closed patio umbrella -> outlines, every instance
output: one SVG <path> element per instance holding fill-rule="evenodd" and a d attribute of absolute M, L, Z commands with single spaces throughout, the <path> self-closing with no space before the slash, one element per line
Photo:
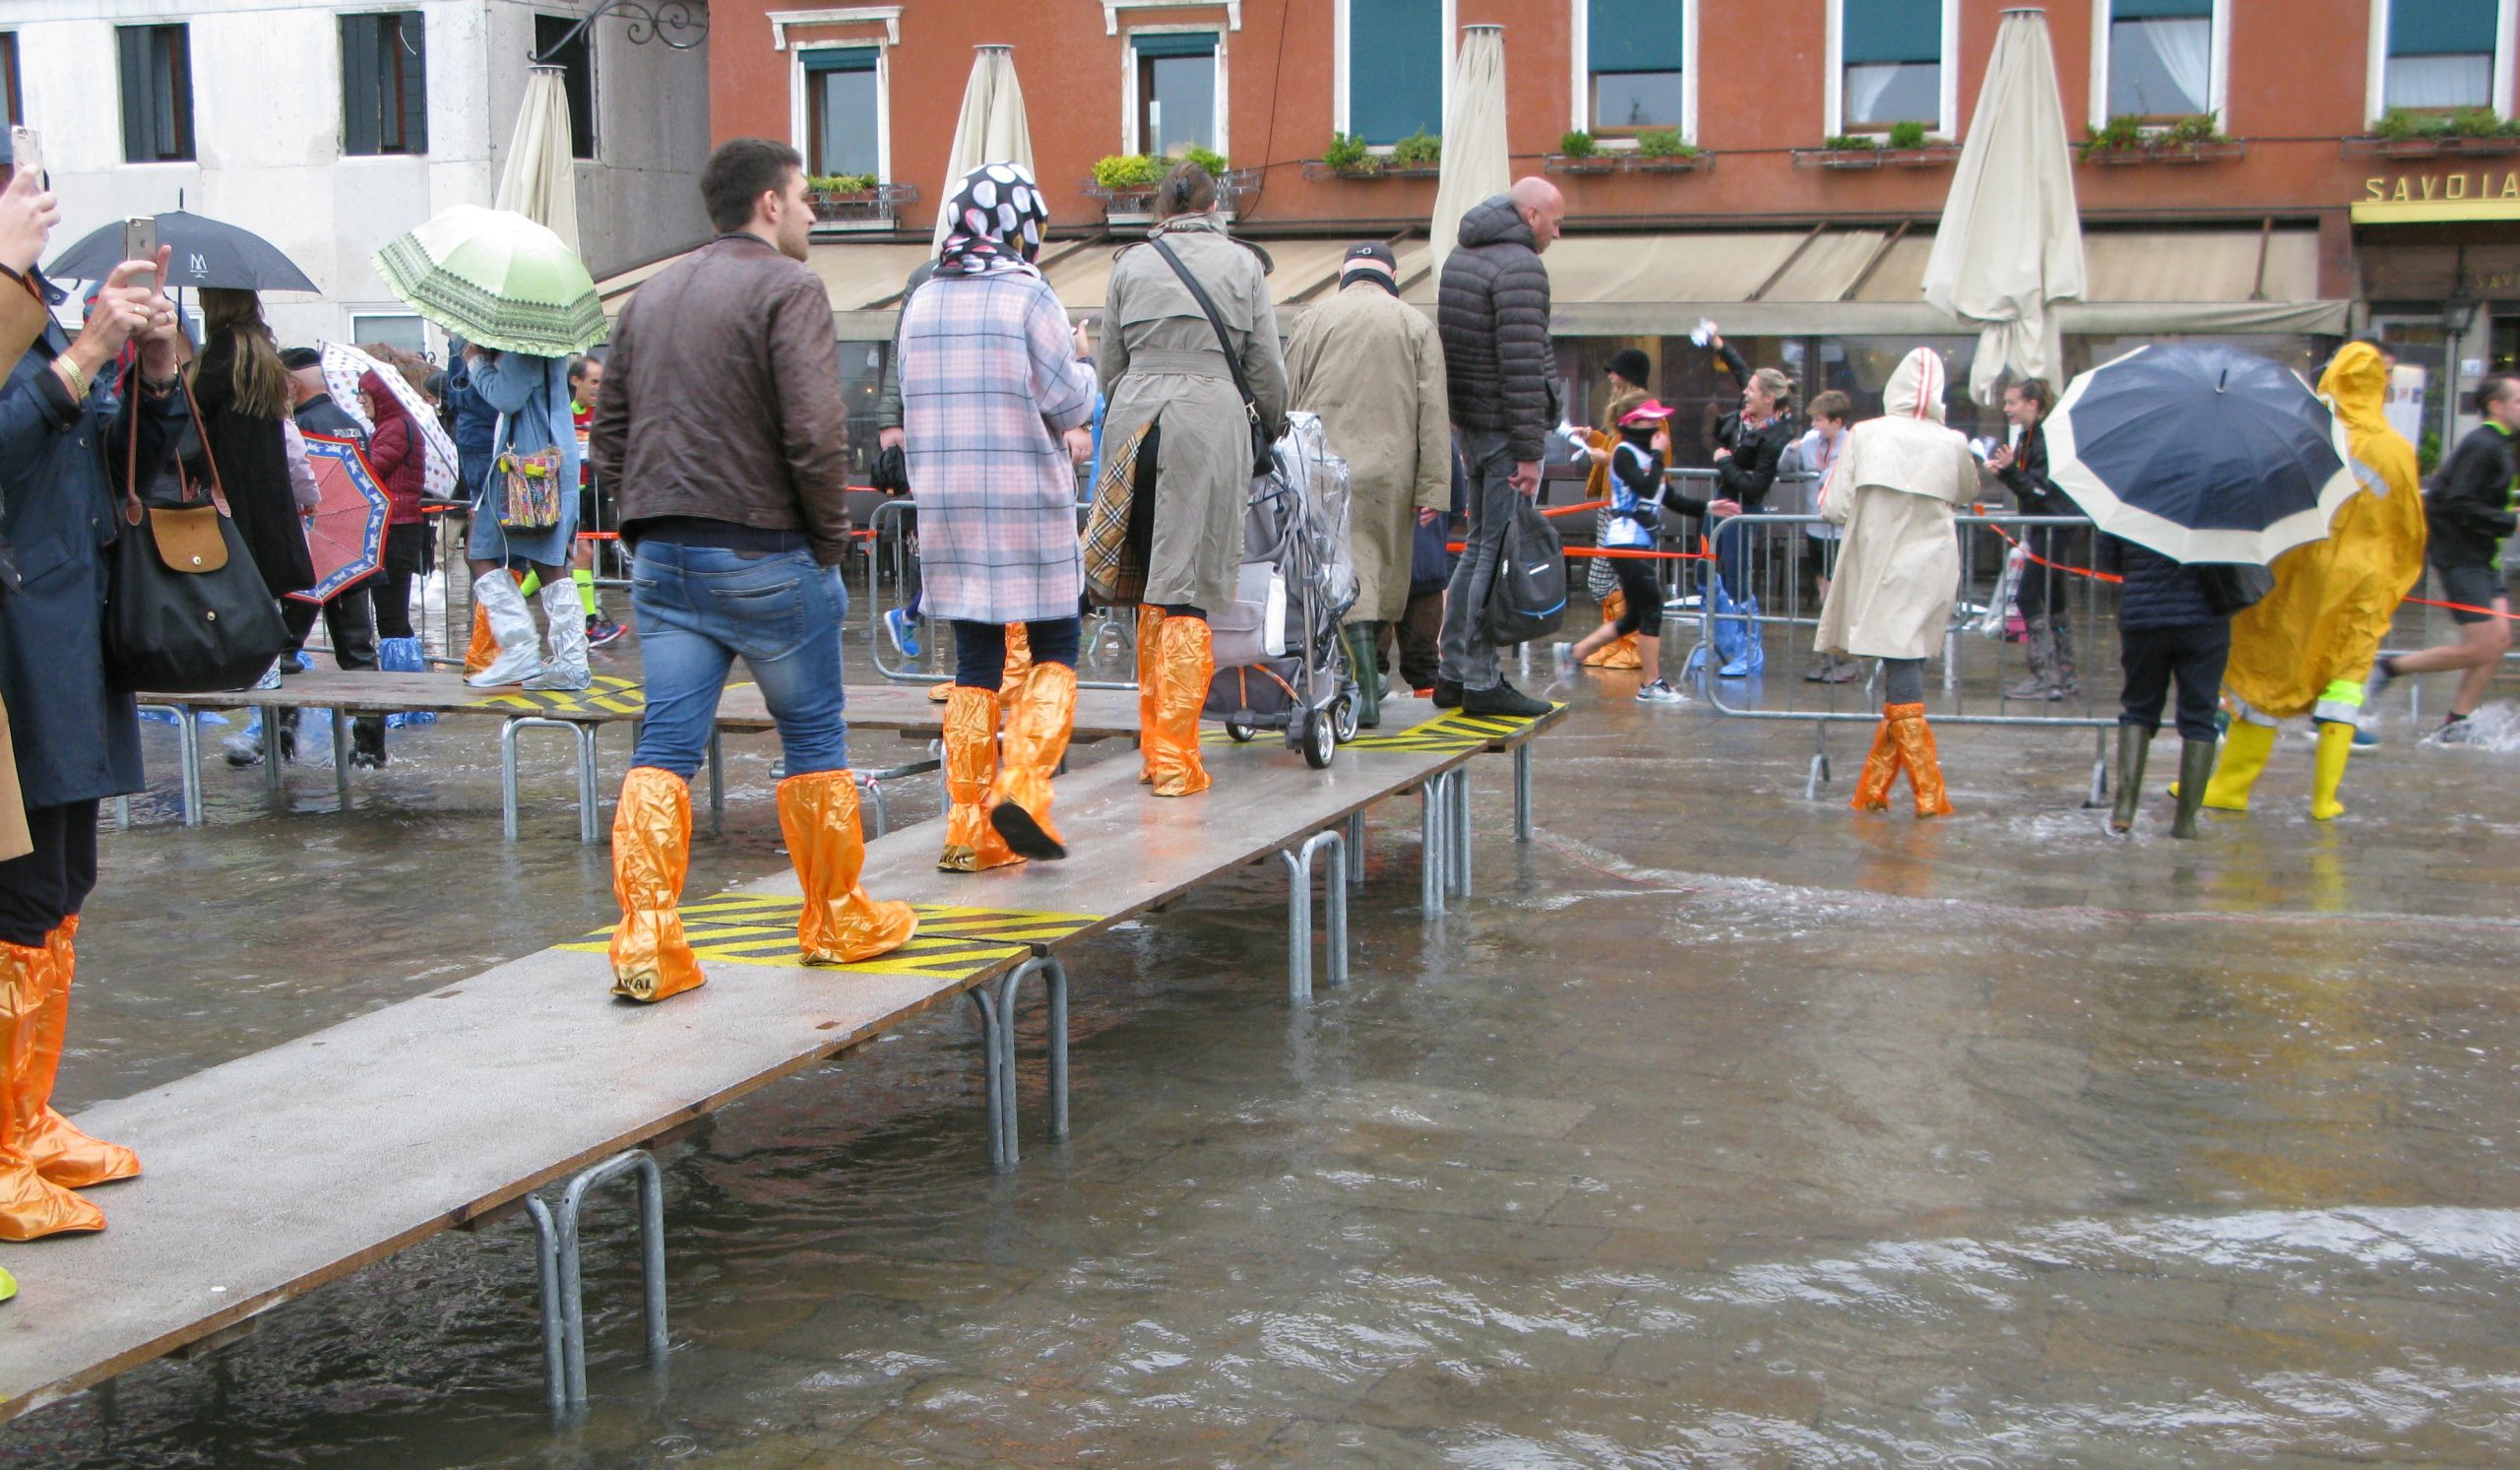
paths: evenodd
<path fill-rule="evenodd" d="M 519 214 L 553 231 L 573 254 L 580 248 L 572 145 L 572 122 L 563 68 L 537 65 L 530 70 L 525 96 L 510 141 L 493 207 Z"/>
<path fill-rule="evenodd" d="M 1447 98 L 1437 193 L 1430 226 L 1432 266 L 1437 275 L 1457 240 L 1460 222 L 1469 210 L 1511 187 L 1511 166 L 1505 135 L 1506 103 L 1502 27 L 1493 26 L 1465 27 L 1453 67 Z"/>
<path fill-rule="evenodd" d="M 2003 378 L 2059 377 L 2062 358 L 2052 305 L 2085 295 L 2086 271 L 2064 116 L 2045 14 L 2037 9 L 2005 10 L 1923 278 L 1925 300 L 1982 330 L 1971 377 L 1971 394 L 1979 403 L 1992 403 Z"/>
<path fill-rule="evenodd" d="M 954 133 L 930 250 L 940 250 L 953 224 L 945 202 L 952 201 L 970 170 L 986 163 L 1012 161 L 1033 169 L 1034 158 L 1022 93 L 1009 45 L 978 44 Z"/>

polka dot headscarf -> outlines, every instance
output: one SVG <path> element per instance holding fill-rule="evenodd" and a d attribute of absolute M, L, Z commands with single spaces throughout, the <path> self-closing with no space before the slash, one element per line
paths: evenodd
<path fill-rule="evenodd" d="M 940 255 L 940 271 L 966 274 L 1028 268 L 1039 252 L 1048 216 L 1044 200 L 1030 169 L 1011 161 L 985 163 L 967 174 L 950 207 L 955 224 Z"/>

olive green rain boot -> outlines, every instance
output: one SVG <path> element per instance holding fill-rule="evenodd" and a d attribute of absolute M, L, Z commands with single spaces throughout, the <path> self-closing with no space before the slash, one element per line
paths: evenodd
<path fill-rule="evenodd" d="M 1352 673 L 1357 689 L 1357 726 L 1361 729 L 1373 729 L 1379 726 L 1379 706 L 1384 684 L 1377 669 L 1380 624 L 1368 621 L 1346 624 L 1342 630 L 1347 646 Z"/>
<path fill-rule="evenodd" d="M 2124 835 L 2131 832 L 2142 796 L 2142 781 L 2154 732 L 2140 727 L 2121 725 L 2118 729 L 2116 772 L 2117 787 L 2110 827 L 2113 833 Z"/>

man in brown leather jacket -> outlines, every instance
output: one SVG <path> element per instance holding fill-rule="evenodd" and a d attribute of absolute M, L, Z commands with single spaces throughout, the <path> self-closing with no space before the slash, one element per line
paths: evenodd
<path fill-rule="evenodd" d="M 916 928 L 909 904 L 873 902 L 857 884 L 863 857 L 855 780 L 848 769 L 839 637 L 848 600 L 838 567 L 846 541 L 844 407 L 828 296 L 805 262 L 811 218 L 800 156 L 783 144 L 740 138 L 718 149 L 700 180 L 717 238 L 644 284 L 615 328 L 589 443 L 598 479 L 613 487 L 633 560 L 633 604 L 646 680 L 646 717 L 619 799 L 613 836 L 616 893 L 624 914 L 610 945 L 615 994 L 646 1003 L 704 983 L 676 910 L 689 857 L 689 781 L 704 756 L 731 660 L 742 656 L 780 730 L 788 774 L 777 789 L 781 823 L 803 893 L 797 938 L 807 963 L 853 963 L 899 948 Z"/>

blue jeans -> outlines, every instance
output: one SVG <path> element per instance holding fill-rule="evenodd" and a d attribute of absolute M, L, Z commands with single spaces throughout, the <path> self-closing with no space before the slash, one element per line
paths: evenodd
<path fill-rule="evenodd" d="M 845 769 L 848 764 L 840 633 L 848 597 L 838 569 L 822 568 L 803 550 L 758 553 L 651 541 L 640 543 L 632 566 L 633 604 L 645 669 L 647 705 L 633 762 L 690 778 L 704 761 L 723 688 L 735 656 L 742 656 L 779 730 L 788 776 Z"/>

